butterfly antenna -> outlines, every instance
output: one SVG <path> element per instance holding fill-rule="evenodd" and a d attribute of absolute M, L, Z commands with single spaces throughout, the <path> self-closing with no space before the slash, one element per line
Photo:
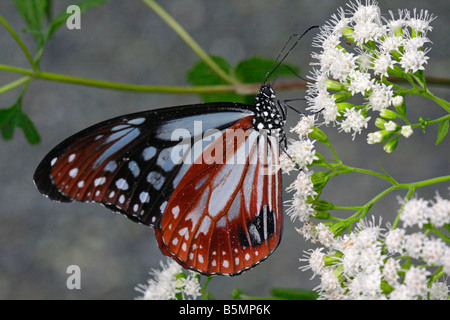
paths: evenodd
<path fill-rule="evenodd" d="M 270 70 L 267 73 L 263 81 L 264 86 L 265 85 L 270 77 L 274 72 L 284 61 L 289 54 L 295 47 L 303 36 L 311 30 L 315 28 L 319 28 L 319 26 L 312 26 L 300 35 L 298 34 L 294 34 L 290 36 L 288 40 L 285 44 L 272 65 Z M 294 43 L 287 52 L 283 55 L 288 45 L 294 39 L 296 39 Z"/>
<path fill-rule="evenodd" d="M 308 82 L 308 80 L 307 80 L 302 77 L 294 70 L 289 66 L 288 65 L 284 65 L 285 69 L 286 68 L 293 74 L 300 79 L 306 82 Z"/>

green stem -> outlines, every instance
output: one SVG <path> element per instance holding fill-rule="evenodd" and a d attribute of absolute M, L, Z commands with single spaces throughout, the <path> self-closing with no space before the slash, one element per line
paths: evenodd
<path fill-rule="evenodd" d="M 429 125 L 444 122 L 442 121 L 450 120 L 450 114 L 427 122 L 427 125 Z M 417 128 L 423 126 L 420 123 L 418 124 L 411 124 L 412 129 L 413 128 Z"/>
<path fill-rule="evenodd" d="M 369 208 L 375 203 L 383 197 L 391 192 L 395 190 L 406 189 L 412 190 L 417 188 L 426 186 L 441 182 L 450 181 L 450 176 L 444 176 L 425 180 L 411 183 L 398 183 L 386 189 L 373 198 L 363 206 L 360 208 Z M 369 210 L 364 210 L 362 214 L 358 216 L 351 220 L 353 222 L 357 221 L 361 219 L 366 215 Z"/>
<path fill-rule="evenodd" d="M 0 94 L 1 94 L 8 91 L 13 89 L 21 85 L 30 81 L 32 79 L 28 76 L 25 76 L 7 84 L 1 87 L 0 88 Z"/>
<path fill-rule="evenodd" d="M 44 80 L 62 82 L 95 87 L 118 90 L 140 92 L 176 93 L 193 94 L 219 92 L 234 92 L 235 87 L 230 85 L 193 86 L 165 86 L 143 85 L 130 84 L 92 79 L 83 78 L 41 71 L 34 71 L 26 69 L 5 65 L 0 65 L 0 70 L 24 74 L 32 78 L 40 79 Z"/>
<path fill-rule="evenodd" d="M 229 83 L 236 83 L 237 81 L 218 66 L 214 61 L 195 41 L 176 20 L 175 20 L 159 5 L 155 1 L 151 0 L 142 0 L 153 10 L 173 29 L 192 50 L 218 75 L 222 78 Z"/>
<path fill-rule="evenodd" d="M 448 112 L 450 113 L 450 103 L 445 100 L 438 97 L 437 97 L 427 89 L 423 91 L 423 96 L 424 96 L 433 100 Z"/>
<path fill-rule="evenodd" d="M 0 15 L 0 22 L 7 30 L 11 35 L 22 50 L 30 64 L 33 68 L 34 70 L 35 66 L 34 60 L 30 52 L 20 37 L 4 18 Z"/>
<path fill-rule="evenodd" d="M 342 165 L 342 167 L 350 171 L 350 172 L 354 172 L 363 173 L 369 175 L 375 176 L 382 179 L 387 181 L 394 185 L 398 184 L 396 180 L 391 177 L 371 170 L 358 168 L 351 167 L 346 165 Z"/>

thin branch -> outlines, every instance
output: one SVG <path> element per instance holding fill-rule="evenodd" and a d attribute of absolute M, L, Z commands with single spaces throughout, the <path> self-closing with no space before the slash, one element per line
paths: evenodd
<path fill-rule="evenodd" d="M 0 15 L 0 22 L 7 30 L 11 35 L 22 50 L 30 64 L 34 69 L 35 66 L 34 60 L 30 52 L 20 37 L 4 18 Z"/>
<path fill-rule="evenodd" d="M 192 50 L 218 75 L 226 81 L 230 83 L 236 83 L 237 81 L 232 77 L 221 69 L 201 47 L 195 41 L 176 20 L 175 20 L 160 6 L 156 2 L 152 0 L 142 0 L 151 8 L 173 29 Z"/>

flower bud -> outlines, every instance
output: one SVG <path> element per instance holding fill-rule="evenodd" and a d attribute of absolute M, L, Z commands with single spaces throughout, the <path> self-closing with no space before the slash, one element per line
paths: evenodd
<path fill-rule="evenodd" d="M 327 220 L 331 217 L 330 216 L 329 212 L 325 211 L 323 211 L 315 210 L 314 217 L 315 218 L 321 220 Z"/>
<path fill-rule="evenodd" d="M 328 79 L 325 81 L 325 85 L 328 90 L 339 91 L 347 90 L 346 86 L 343 84 L 337 81 Z"/>
<path fill-rule="evenodd" d="M 348 222 L 344 221 L 338 221 L 336 222 L 326 222 L 324 223 L 334 235 L 336 237 L 344 233 L 348 226 Z"/>
<path fill-rule="evenodd" d="M 385 129 L 384 125 L 385 125 L 386 122 L 387 121 L 381 118 L 377 118 L 375 121 L 375 126 L 379 128 L 380 129 Z"/>
<path fill-rule="evenodd" d="M 320 190 L 324 188 L 329 179 L 328 174 L 327 172 L 316 172 L 311 175 L 311 182 L 312 182 L 314 186 L 314 190 Z"/>
<path fill-rule="evenodd" d="M 344 101 L 345 101 L 352 96 L 351 92 L 338 92 L 332 95 L 336 103 L 340 103 Z"/>
<path fill-rule="evenodd" d="M 319 211 L 332 210 L 336 207 L 331 203 L 325 200 L 317 200 L 313 202 L 313 203 L 315 210 Z"/>
<path fill-rule="evenodd" d="M 383 148 L 385 152 L 390 153 L 392 153 L 396 148 L 398 144 L 398 137 L 396 137 L 390 140 L 385 144 Z"/>
<path fill-rule="evenodd" d="M 395 119 L 399 117 L 399 115 L 395 112 L 389 109 L 384 109 L 380 112 L 380 116 L 383 118 L 388 119 Z"/>
<path fill-rule="evenodd" d="M 389 68 L 388 70 L 388 74 L 391 76 L 396 77 L 405 78 L 405 74 L 404 72 L 398 65 L 394 65 L 393 68 Z"/>
<path fill-rule="evenodd" d="M 396 129 L 400 127 L 395 123 L 396 122 L 390 121 L 386 123 L 385 122 L 384 128 L 385 130 L 391 132 L 396 131 L 398 130 Z"/>
<path fill-rule="evenodd" d="M 339 102 L 341 103 L 336 103 L 337 109 L 338 107 L 338 112 L 341 114 L 343 114 L 346 110 L 347 109 L 355 108 L 355 105 L 352 104 L 347 102 Z"/>
<path fill-rule="evenodd" d="M 405 116 L 406 112 L 406 107 L 403 96 L 402 96 L 398 95 L 400 96 L 395 96 L 391 101 L 392 104 L 400 115 Z"/>
<path fill-rule="evenodd" d="M 406 125 L 408 126 L 402 126 L 401 131 L 402 137 L 403 135 L 406 139 L 407 138 L 412 135 L 413 131 L 411 127 L 412 126 Z"/>
<path fill-rule="evenodd" d="M 386 130 L 382 130 L 378 132 L 381 134 L 381 141 L 379 142 L 383 142 L 391 138 L 395 133 L 396 132 L 391 132 Z"/>
<path fill-rule="evenodd" d="M 326 134 L 321 130 L 314 126 L 312 129 L 314 130 L 308 134 L 309 137 L 323 143 L 327 143 L 328 142 L 328 138 Z"/>

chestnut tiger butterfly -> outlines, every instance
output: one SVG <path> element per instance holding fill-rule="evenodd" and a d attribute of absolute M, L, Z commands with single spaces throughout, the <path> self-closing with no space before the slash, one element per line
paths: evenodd
<path fill-rule="evenodd" d="M 281 171 L 277 168 L 280 144 L 285 141 L 283 127 L 286 121 L 286 104 L 276 99 L 273 86 L 265 82 L 297 43 L 280 59 L 282 53 L 291 39 L 299 36 L 294 34 L 286 44 L 264 80 L 253 105 L 223 102 L 186 105 L 141 112 L 120 116 L 94 125 L 75 134 L 59 144 L 45 156 L 34 173 L 34 183 L 40 192 L 52 200 L 62 202 L 95 202 L 136 222 L 153 227 L 161 251 L 184 267 L 206 275 L 236 275 L 257 265 L 274 251 L 281 240 L 283 219 Z"/>

